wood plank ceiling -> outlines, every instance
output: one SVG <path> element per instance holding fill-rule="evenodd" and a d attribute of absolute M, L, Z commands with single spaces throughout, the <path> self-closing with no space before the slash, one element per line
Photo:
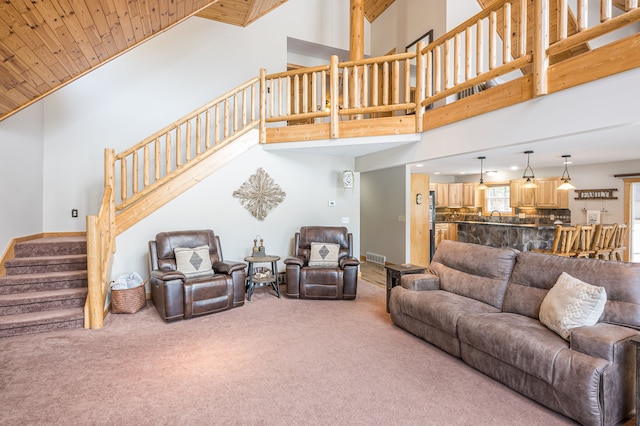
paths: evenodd
<path fill-rule="evenodd" d="M 1 0 L 0 5 L 0 121 L 40 99 L 86 73 L 189 17 L 194 15 L 234 25 L 246 26 L 283 4 L 288 0 Z M 371 21 L 378 17 L 395 0 L 364 0 L 366 18 Z"/>

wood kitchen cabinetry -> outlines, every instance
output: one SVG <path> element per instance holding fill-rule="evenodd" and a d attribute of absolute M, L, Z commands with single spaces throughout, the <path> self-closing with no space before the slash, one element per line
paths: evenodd
<path fill-rule="evenodd" d="M 449 207 L 449 184 L 437 183 L 439 184 L 435 184 L 435 191 L 436 207 Z"/>
<path fill-rule="evenodd" d="M 522 188 L 523 180 L 517 180 L 510 181 L 510 203 L 511 207 L 532 208 L 568 208 L 568 191 L 558 191 L 557 188 L 560 184 L 560 177 L 553 177 L 549 178 L 539 178 L 534 180 L 538 188 Z"/>
<path fill-rule="evenodd" d="M 557 190 L 557 187 L 562 183 L 560 177 L 556 177 L 552 178 L 541 178 L 536 180 L 538 187 L 536 190 L 536 207 L 541 208 L 568 208 L 568 191 L 561 190 Z"/>
<path fill-rule="evenodd" d="M 449 183 L 448 186 L 448 207 L 455 208 L 459 208 L 463 206 L 463 183 Z"/>
<path fill-rule="evenodd" d="M 462 198 L 462 203 L 463 207 L 478 207 L 476 200 L 476 184 L 473 182 L 463 183 Z"/>
<path fill-rule="evenodd" d="M 453 223 L 436 223 L 435 228 L 435 247 L 437 248 L 441 240 L 452 240 L 457 241 L 458 239 L 457 224 Z"/>

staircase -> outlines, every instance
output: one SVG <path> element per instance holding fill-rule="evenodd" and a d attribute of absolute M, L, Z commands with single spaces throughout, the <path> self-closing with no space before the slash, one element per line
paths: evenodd
<path fill-rule="evenodd" d="M 47 237 L 16 243 L 14 250 L 14 259 L 10 259 L 5 262 L 6 276 L 0 277 L 0 337 L 5 337 L 61 329 L 84 327 L 84 307 L 87 294 L 87 265 L 86 236 L 61 236 L 59 237 Z"/>

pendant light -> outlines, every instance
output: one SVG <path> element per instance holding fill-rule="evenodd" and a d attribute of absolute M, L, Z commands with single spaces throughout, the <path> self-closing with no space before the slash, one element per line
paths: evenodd
<path fill-rule="evenodd" d="M 526 180 L 525 181 L 521 188 L 537 188 L 537 186 L 533 180 L 534 179 L 535 179 L 534 173 L 531 167 L 530 166 L 529 160 L 529 156 L 534 152 L 530 150 L 523 153 L 527 154 L 527 166 L 524 171 L 522 178 Z M 529 172 L 531 174 L 526 174 Z"/>
<path fill-rule="evenodd" d="M 562 184 L 558 186 L 557 190 L 566 190 L 575 189 L 575 186 L 570 183 L 571 179 L 569 175 L 568 168 L 569 161 L 568 159 L 572 156 L 570 155 L 565 155 L 567 154 L 563 155 L 565 168 L 561 178 Z"/>
<path fill-rule="evenodd" d="M 480 177 L 479 185 L 475 188 L 478 190 L 484 190 L 488 189 L 488 186 L 484 183 L 483 176 L 483 160 L 487 158 L 484 156 L 479 156 L 481 157 L 477 157 L 480 161 L 481 164 Z"/>

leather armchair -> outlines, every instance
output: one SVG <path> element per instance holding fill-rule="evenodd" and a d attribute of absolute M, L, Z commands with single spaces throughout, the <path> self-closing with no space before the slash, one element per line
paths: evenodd
<path fill-rule="evenodd" d="M 353 256 L 353 235 L 344 227 L 333 227 L 309 226 L 303 227 L 294 235 L 294 256 L 285 259 L 287 288 L 287 296 L 292 298 L 313 299 L 356 299 L 358 267 L 360 263 L 358 259 Z M 332 267 L 322 266 L 309 266 L 311 254 L 311 243 L 330 243 L 339 245 L 337 265 Z"/>
<path fill-rule="evenodd" d="M 156 235 L 156 239 L 149 242 L 150 281 L 152 300 L 160 316 L 166 321 L 180 320 L 222 311 L 243 305 L 245 296 L 246 264 L 239 262 L 224 262 L 219 237 L 210 230 L 194 230 L 190 231 L 162 232 Z M 178 270 L 175 252 L 176 248 L 192 248 L 208 246 L 213 273 L 203 277 L 188 278 L 184 273 Z"/>

